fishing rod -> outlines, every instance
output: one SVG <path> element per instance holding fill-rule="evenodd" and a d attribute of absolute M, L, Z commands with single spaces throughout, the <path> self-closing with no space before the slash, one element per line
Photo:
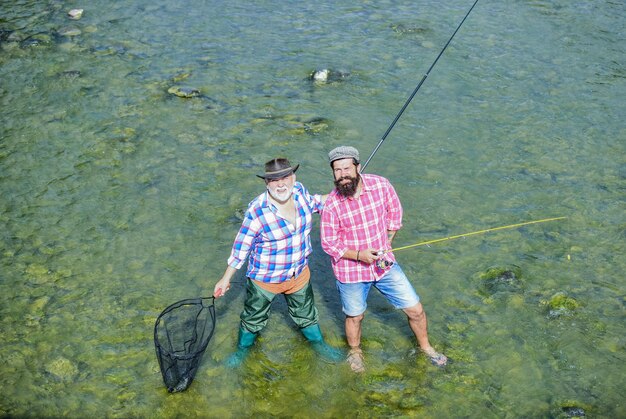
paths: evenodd
<path fill-rule="evenodd" d="M 366 167 L 378 150 L 382 145 L 393 128 L 425 81 L 428 76 L 455 36 L 478 2 L 478 0 L 475 0 L 472 5 L 456 28 L 429 68 L 402 107 L 366 161 L 361 166 L 361 173 Z M 387 250 L 383 250 L 378 253 L 380 256 L 386 253 L 404 250 L 415 247 L 437 243 L 441 242 L 500 230 L 511 229 L 524 226 L 541 223 L 566 219 L 568 217 L 563 216 L 525 222 L 485 229 L 467 233 L 426 241 Z M 389 263 L 380 258 L 376 263 Z"/>
<path fill-rule="evenodd" d="M 384 251 L 384 253 L 394 252 L 403 250 L 419 246 L 427 245 L 431 244 L 455 239 L 465 237 L 501 230 L 507 229 L 511 229 L 528 225 L 548 222 L 566 219 L 568 217 L 562 216 L 560 217 L 556 217 L 537 220 L 519 223 L 503 226 L 485 229 L 481 230 L 447 237 L 438 239 L 430 240 L 413 244 L 395 248 L 388 250 Z"/>
<path fill-rule="evenodd" d="M 475 0 L 473 4 L 462 20 L 459 24 L 454 32 L 442 49 L 430 67 L 407 100 L 372 152 L 361 168 L 361 172 L 363 172 L 365 168 L 386 139 L 386 138 L 391 131 L 414 97 L 417 93 L 442 55 L 473 9 L 479 0 Z"/>

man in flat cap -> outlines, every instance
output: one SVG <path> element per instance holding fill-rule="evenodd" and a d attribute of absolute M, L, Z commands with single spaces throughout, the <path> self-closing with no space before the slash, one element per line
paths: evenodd
<path fill-rule="evenodd" d="M 315 305 L 313 291 L 309 279 L 308 257 L 312 250 L 310 235 L 312 227 L 312 214 L 321 212 L 326 196 L 310 194 L 302 184 L 296 181 L 295 173 L 300 165 L 293 167 L 286 158 L 275 158 L 265 163 L 265 173 L 257 176 L 265 180 L 266 191 L 254 199 L 249 205 L 240 229 L 234 241 L 226 270 L 222 277 L 215 285 L 213 295 L 218 299 L 230 289 L 230 282 L 236 271 L 242 267 L 248 258 L 246 297 L 240 323 L 237 351 L 227 359 L 228 366 L 237 366 L 242 362 L 259 333 L 267 323 L 272 302 L 276 295 L 283 294 L 287 302 L 289 314 L 305 337 L 325 361 L 335 362 L 342 358 L 340 351 L 327 345 L 322 336 L 318 321 L 318 311 Z"/>
<path fill-rule="evenodd" d="M 365 368 L 363 355 L 360 345 L 362 326 L 369 290 L 373 286 L 379 290 L 395 308 L 402 309 L 407 316 L 410 327 L 421 349 L 435 366 L 444 366 L 448 359 L 429 344 L 426 315 L 416 292 L 390 251 L 392 239 L 402 225 L 402 208 L 398 197 L 393 187 L 386 178 L 369 174 L 359 174 L 361 169 L 358 150 L 350 146 L 342 146 L 334 149 L 328 154 L 334 177 L 335 188 L 328 196 L 321 217 L 321 243 L 323 250 L 331 256 L 331 261 L 345 316 L 345 332 L 350 349 L 347 360 L 354 372 L 363 372 Z"/>

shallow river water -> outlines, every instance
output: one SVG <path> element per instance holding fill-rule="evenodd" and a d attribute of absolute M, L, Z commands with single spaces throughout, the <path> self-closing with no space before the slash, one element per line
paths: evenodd
<path fill-rule="evenodd" d="M 362 335 L 368 371 L 355 376 L 346 363 L 326 364 L 319 360 L 289 319 L 283 299 L 276 299 L 270 323 L 240 369 L 225 368 L 224 361 L 236 346 L 238 318 L 245 294 L 241 272 L 226 297 L 216 301 L 217 325 L 193 384 L 186 392 L 170 394 L 165 390 L 154 351 L 153 328 L 157 316 L 167 305 L 184 298 L 208 296 L 222 273 L 245 205 L 265 187 L 256 176 L 271 157 L 284 156 L 300 166 L 297 176 L 313 192 L 328 192 L 332 186 L 326 153 L 336 145 L 351 144 L 366 159 L 472 4 L 466 1 L 189 1 L 1 1 L 0 6 L 0 122 L 0 416 L 5 417 L 458 417 L 626 417 L 623 398 L 626 369 L 626 247 L 626 111 L 626 5 L 620 0 L 480 0 L 366 170 L 390 178 L 404 205 L 404 225 L 393 243 L 398 246 L 550 217 L 567 219 L 476 235 L 400 251 L 395 254 L 420 295 L 428 315 L 431 342 L 453 360 L 445 369 L 435 368 L 419 353 L 403 314 L 393 310 L 380 295 L 372 293 Z M 313 234 L 312 279 L 326 341 L 345 350 L 343 318 L 328 258 L 320 248 L 317 219 Z M 312 71 L 330 69 L 328 82 L 310 81 Z M 81 19 L 69 19 L 67 12 L 78 7 L 84 9 Z M 175 91 L 192 93 L 190 98 L 176 96 Z"/>

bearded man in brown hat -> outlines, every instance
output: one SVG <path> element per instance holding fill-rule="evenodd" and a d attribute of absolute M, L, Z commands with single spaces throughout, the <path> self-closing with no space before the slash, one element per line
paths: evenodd
<path fill-rule="evenodd" d="M 305 337 L 325 361 L 335 362 L 343 359 L 340 351 L 327 345 L 322 336 L 318 321 L 318 311 L 315 305 L 313 292 L 309 279 L 308 257 L 312 250 L 310 235 L 312 227 L 312 214 L 321 212 L 326 196 L 310 194 L 302 184 L 296 181 L 295 173 L 300 165 L 293 167 L 286 158 L 275 158 L 265 163 L 265 173 L 257 176 L 265 180 L 266 191 L 254 199 L 249 205 L 233 245 L 225 273 L 214 287 L 214 297 L 219 298 L 230 289 L 230 282 L 234 274 L 248 260 L 245 303 L 241 316 L 237 351 L 227 359 L 228 366 L 237 366 L 243 361 L 259 332 L 267 325 L 272 301 L 277 294 L 284 294 L 287 303 L 289 314 Z"/>

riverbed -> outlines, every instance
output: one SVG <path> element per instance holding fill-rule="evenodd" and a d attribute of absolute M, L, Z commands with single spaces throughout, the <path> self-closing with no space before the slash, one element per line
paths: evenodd
<path fill-rule="evenodd" d="M 167 305 L 186 298 L 210 296 L 223 271 L 246 204 L 265 190 L 259 175 L 265 161 L 282 155 L 300 166 L 296 177 L 314 193 L 329 193 L 333 182 L 326 154 L 337 145 L 354 145 L 366 160 L 473 3 L 465 1 L 408 1 L 258 2 L 53 0 L 0 3 L 0 296 L 1 417 L 427 417 L 626 417 L 624 401 L 626 285 L 624 281 L 626 225 L 625 3 L 590 0 L 479 1 L 365 170 L 389 178 L 404 205 L 403 226 L 393 243 L 400 246 L 546 218 L 568 218 L 458 238 L 399 251 L 396 256 L 420 296 L 428 316 L 431 343 L 452 360 L 444 369 L 433 366 L 419 351 L 404 316 L 373 291 L 362 329 L 367 372 L 355 375 L 346 363 L 328 364 L 319 359 L 290 320 L 283 298 L 276 299 L 270 321 L 241 368 L 229 369 L 223 363 L 236 346 L 239 315 L 243 306 L 245 271 L 238 274 L 229 293 L 215 302 L 216 328 L 191 387 L 182 393 L 169 394 L 163 384 L 153 341 L 154 320 Z M 346 351 L 343 317 L 328 256 L 321 250 L 316 217 L 310 266 L 322 330 L 328 343 Z M 317 70 L 328 70 L 328 79 L 315 81 L 311 76 Z M 84 9 L 78 20 L 67 15 L 71 9 Z"/>

